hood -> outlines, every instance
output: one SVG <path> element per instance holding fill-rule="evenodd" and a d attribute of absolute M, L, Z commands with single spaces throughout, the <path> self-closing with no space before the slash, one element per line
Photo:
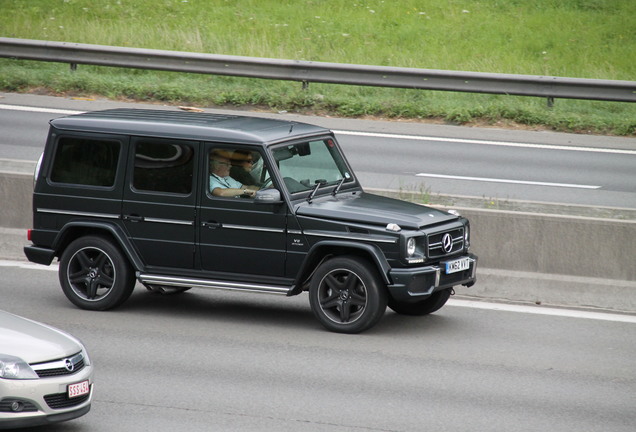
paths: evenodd
<path fill-rule="evenodd" d="M 449 221 L 457 220 L 457 216 L 437 209 L 409 202 L 362 192 L 352 194 L 343 193 L 335 196 L 323 196 L 315 198 L 311 203 L 303 202 L 296 208 L 296 214 L 300 216 L 371 224 L 376 225 L 385 225 L 389 223 L 394 223 L 405 229 L 418 229 L 425 226 Z"/>
<path fill-rule="evenodd" d="M 78 340 L 66 333 L 54 328 L 4 311 L 0 311 L 0 353 L 16 356 L 30 364 L 60 359 L 79 352 L 83 347 Z"/>

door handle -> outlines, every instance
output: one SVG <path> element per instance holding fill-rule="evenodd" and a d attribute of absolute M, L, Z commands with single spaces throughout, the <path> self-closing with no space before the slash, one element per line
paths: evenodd
<path fill-rule="evenodd" d="M 135 222 L 140 222 L 144 221 L 144 217 L 139 215 L 124 215 L 122 219 L 126 221 Z"/>
<path fill-rule="evenodd" d="M 221 228 L 222 226 L 222 224 L 218 222 L 210 221 L 206 222 L 202 222 L 201 225 L 202 227 L 206 227 L 212 229 Z"/>

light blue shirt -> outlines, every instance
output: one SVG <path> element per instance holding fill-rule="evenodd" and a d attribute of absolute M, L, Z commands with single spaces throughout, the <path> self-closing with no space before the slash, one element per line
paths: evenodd
<path fill-rule="evenodd" d="M 222 177 L 218 176 L 214 174 L 210 174 L 210 192 L 217 188 L 239 188 L 237 189 L 243 188 L 243 185 L 230 176 Z"/>

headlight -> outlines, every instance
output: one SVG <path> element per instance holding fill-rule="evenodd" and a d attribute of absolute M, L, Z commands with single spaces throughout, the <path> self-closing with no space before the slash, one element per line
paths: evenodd
<path fill-rule="evenodd" d="M 467 249 L 470 247 L 470 225 L 468 224 L 466 224 L 464 232 L 464 237 L 466 250 Z"/>
<path fill-rule="evenodd" d="M 0 378 L 9 379 L 36 379 L 39 377 L 28 364 L 20 358 L 3 354 L 0 354 Z"/>
<path fill-rule="evenodd" d="M 409 257 L 413 256 L 416 250 L 416 242 L 415 238 L 412 237 L 408 239 L 407 244 L 407 248 L 406 253 L 407 251 L 407 257 Z"/>

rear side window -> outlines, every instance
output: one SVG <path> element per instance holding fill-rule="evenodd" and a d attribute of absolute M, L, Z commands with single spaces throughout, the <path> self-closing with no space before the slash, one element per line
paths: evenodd
<path fill-rule="evenodd" d="M 171 142 L 161 142 L 149 140 L 141 140 L 136 143 L 135 152 L 133 180 L 133 186 L 135 190 L 144 191 L 183 194 L 190 194 L 192 190 L 194 162 L 194 152 L 191 146 L 183 143 Z"/>
<path fill-rule="evenodd" d="M 82 138 L 63 137 L 59 139 L 51 173 L 51 182 L 91 186 L 110 187 L 114 185 L 119 156 L 121 148 L 121 143 L 117 141 Z"/>

